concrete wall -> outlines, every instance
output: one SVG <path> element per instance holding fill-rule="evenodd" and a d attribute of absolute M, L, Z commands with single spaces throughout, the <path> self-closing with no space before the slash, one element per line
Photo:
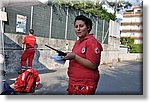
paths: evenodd
<path fill-rule="evenodd" d="M 33 64 L 34 69 L 39 70 L 47 69 L 51 69 L 60 68 L 65 66 L 66 68 L 68 65 L 68 61 L 64 64 L 66 65 L 62 65 L 55 62 L 51 59 L 50 60 L 50 56 L 53 56 L 58 54 L 54 51 L 46 47 L 45 44 L 47 44 L 57 49 L 59 49 L 66 52 L 67 51 L 71 51 L 73 45 L 75 41 L 64 40 L 56 39 L 52 39 L 40 37 L 37 37 L 37 50 L 35 51 L 35 55 L 34 59 Z M 21 56 L 23 52 L 23 50 L 21 46 L 21 41 L 23 37 L 22 35 L 16 34 L 5 33 L 4 39 L 5 47 L 5 56 L 6 68 L 5 70 L 9 72 L 14 72 L 18 70 L 21 66 L 20 64 L 21 58 Z"/>
<path fill-rule="evenodd" d="M 33 64 L 33 68 L 37 70 L 49 69 L 62 68 L 67 68 L 69 63 L 67 60 L 66 63 L 63 65 L 59 64 L 53 61 L 50 57 L 51 56 L 57 55 L 58 54 L 54 51 L 46 47 L 45 44 L 47 44 L 57 49 L 59 49 L 66 52 L 67 51 L 71 51 L 72 48 L 75 42 L 76 41 L 68 40 L 52 39 L 40 37 L 37 37 L 37 48 L 34 59 Z M 6 68 L 5 70 L 9 72 L 14 72 L 18 70 L 21 66 L 20 65 L 20 59 L 23 52 L 23 50 L 21 46 L 21 38 L 22 40 L 23 36 L 18 34 L 13 34 L 5 33 L 4 39 L 5 47 L 5 58 Z M 118 61 L 129 60 L 133 60 L 142 59 L 142 58 L 141 54 L 130 54 L 120 53 L 120 48 L 114 44 L 117 44 L 119 39 L 111 37 L 110 36 L 109 42 L 112 42 L 109 44 L 103 44 L 103 50 L 101 58 L 101 64 L 113 63 L 117 63 Z M 112 41 L 115 40 L 117 41 Z"/>
<path fill-rule="evenodd" d="M 36 37 L 37 39 L 37 48 L 34 59 L 33 64 L 34 69 L 40 70 L 45 69 L 52 69 L 66 67 L 67 69 L 69 61 L 65 61 L 67 62 L 63 65 L 59 64 L 53 61 L 50 57 L 51 56 L 57 55 L 58 54 L 54 51 L 46 47 L 45 44 L 47 44 L 57 49 L 59 49 L 66 52 L 67 51 L 71 51 L 72 48 L 75 42 L 76 41 L 69 40 L 53 39 L 40 37 Z M 6 68 L 5 70 L 12 72 L 17 71 L 21 66 L 20 64 L 21 56 L 23 52 L 21 41 L 22 41 L 24 35 L 18 34 L 5 33 L 4 39 L 5 47 L 5 56 Z M 119 39 L 118 39 L 111 37 L 109 39 L 110 44 L 103 44 L 103 50 L 101 58 L 101 64 L 106 63 L 110 63 L 114 60 L 118 60 L 118 56 L 119 48 L 117 44 Z M 114 41 L 115 40 L 117 41 Z"/>
<path fill-rule="evenodd" d="M 143 54 L 139 53 L 131 53 L 123 54 L 125 53 L 120 53 L 118 57 L 119 62 L 120 61 L 131 60 L 143 60 Z"/>

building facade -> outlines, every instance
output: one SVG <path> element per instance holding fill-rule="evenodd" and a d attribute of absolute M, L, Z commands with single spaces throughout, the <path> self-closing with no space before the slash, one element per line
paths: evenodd
<path fill-rule="evenodd" d="M 143 19 L 142 7 L 140 6 L 132 6 L 131 10 L 125 10 L 123 14 L 123 19 L 121 23 L 121 37 L 129 37 L 134 38 L 134 43 L 137 44 L 142 44 L 143 34 L 143 21 L 142 17 Z"/>

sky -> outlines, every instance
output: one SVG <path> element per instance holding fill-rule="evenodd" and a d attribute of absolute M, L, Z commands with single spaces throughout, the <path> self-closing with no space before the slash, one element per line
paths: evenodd
<path fill-rule="evenodd" d="M 142 0 L 106 0 L 108 1 L 114 2 L 118 1 L 116 2 L 121 1 L 128 1 L 133 5 L 137 5 L 141 2 L 139 1 L 144 1 Z M 104 1 L 105 1 L 105 0 L 104 0 Z"/>
<path fill-rule="evenodd" d="M 142 1 L 144 0 L 125 0 L 123 1 L 128 1 L 133 5 L 137 5 Z"/>

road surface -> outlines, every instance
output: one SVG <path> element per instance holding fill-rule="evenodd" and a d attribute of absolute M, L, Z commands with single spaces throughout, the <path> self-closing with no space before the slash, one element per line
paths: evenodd
<path fill-rule="evenodd" d="M 123 61 L 125 62 L 120 62 L 114 67 L 113 68 L 111 64 L 103 65 L 102 64 L 100 69 L 99 67 L 100 75 L 100 80 L 98 84 L 98 89 L 97 87 L 96 95 L 142 95 L 143 93 L 143 63 L 140 61 Z M 41 82 L 38 89 L 35 90 L 35 93 L 30 93 L 28 94 L 43 95 L 67 95 L 67 89 L 68 79 L 67 72 L 67 68 L 58 68 L 56 69 L 50 69 L 39 71 L 38 70 L 41 80 Z M 7 75 L 6 79 L 7 81 L 13 89 L 13 87 L 14 83 L 17 76 L 17 74 L 11 74 L 11 73 Z"/>

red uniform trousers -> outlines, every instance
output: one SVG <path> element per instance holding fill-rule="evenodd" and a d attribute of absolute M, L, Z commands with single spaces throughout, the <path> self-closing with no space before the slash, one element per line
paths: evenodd
<path fill-rule="evenodd" d="M 22 55 L 21 60 L 21 66 L 24 66 L 25 68 L 26 64 L 27 58 L 28 60 L 28 67 L 31 68 L 32 67 L 32 63 L 34 58 L 34 54 L 35 52 L 34 48 L 28 48 L 30 49 L 26 49 Z"/>
<path fill-rule="evenodd" d="M 68 94 L 71 95 L 94 95 L 96 90 L 96 87 L 95 86 L 87 85 L 82 84 L 74 85 L 69 84 L 68 87 Z"/>

